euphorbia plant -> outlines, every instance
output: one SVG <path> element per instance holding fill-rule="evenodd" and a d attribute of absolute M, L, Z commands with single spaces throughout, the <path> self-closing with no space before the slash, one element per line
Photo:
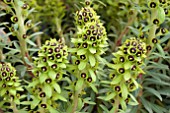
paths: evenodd
<path fill-rule="evenodd" d="M 110 100 L 113 104 L 113 110 L 114 112 L 118 112 L 119 106 L 119 104 L 124 111 L 127 107 L 126 104 L 130 104 L 133 105 L 137 104 L 137 100 L 136 102 L 135 97 L 133 97 L 132 92 L 136 90 L 140 87 L 140 85 L 137 81 L 139 74 L 144 74 L 144 72 L 141 67 L 142 67 L 144 60 L 145 57 L 146 59 L 146 44 L 142 41 L 139 39 L 133 38 L 129 38 L 131 39 L 127 39 L 119 49 L 118 52 L 114 53 L 113 54 L 115 58 L 113 58 L 112 64 L 108 64 L 109 67 L 112 68 L 112 69 L 109 76 L 111 80 L 111 85 L 109 89 L 108 96 L 109 97 L 104 100 Z"/>
<path fill-rule="evenodd" d="M 74 113 L 78 112 L 99 113 L 144 113 L 149 112 L 164 113 L 168 112 L 169 84 L 169 55 L 168 51 L 169 45 L 168 41 L 169 37 L 168 27 L 169 23 L 168 14 L 169 16 L 169 1 L 165 0 L 150 0 L 146 1 L 132 0 L 124 1 L 126 0 L 107 0 L 100 2 L 93 0 L 86 0 L 79 5 L 75 5 L 78 11 L 71 15 L 67 13 L 74 10 L 72 3 L 76 4 L 81 1 L 75 0 L 59 0 L 55 1 L 51 0 L 45 0 L 45 4 L 43 1 L 35 0 L 28 2 L 24 0 L 0 0 L 0 16 L 9 23 L 4 22 L 0 23 L 0 54 L 0 101 L 0 112 L 31 113 Z M 38 24 L 33 25 L 31 22 L 42 21 L 41 26 L 34 28 Z M 48 35 L 49 41 L 44 35 L 35 37 L 43 32 Z M 103 17 L 101 18 L 97 15 L 96 11 Z M 36 12 L 29 16 L 27 15 L 32 12 Z M 68 20 L 68 18 L 74 18 L 74 20 Z M 35 6 L 35 10 L 30 8 Z M 71 26 L 66 24 L 71 22 Z M 42 46 L 38 43 L 42 41 Z M 33 32 L 41 30 L 38 33 Z M 72 27 L 74 22 L 75 28 Z M 165 48 L 161 47 L 162 43 Z M 93 4 L 97 2 L 100 4 Z M 44 18 L 39 19 L 40 16 Z M 4 29 L 5 27 L 10 29 Z M 32 18 L 32 20 L 27 19 Z"/>
<path fill-rule="evenodd" d="M 104 53 L 107 46 L 107 38 L 106 31 L 99 19 L 99 15 L 98 17 L 96 13 L 91 6 L 91 2 L 87 0 L 88 1 L 85 1 L 84 7 L 80 10 L 76 12 L 75 17 L 77 29 L 77 33 L 76 38 L 72 38 L 72 42 L 73 42 L 75 47 L 69 50 L 72 54 L 72 59 L 73 65 L 72 63 L 69 67 L 72 72 L 73 75 L 76 76 L 77 80 L 75 87 L 73 91 L 73 100 L 74 98 L 72 113 L 76 111 L 78 102 L 78 96 L 82 91 L 85 88 L 90 86 L 97 94 L 97 89 L 96 89 L 94 84 L 98 78 L 97 72 L 99 67 L 99 64 L 104 61 L 103 60 L 100 56 Z"/>
<path fill-rule="evenodd" d="M 19 77 L 16 75 L 16 71 L 14 67 L 9 63 L 4 62 L 0 62 L 0 86 L 1 90 L 0 91 L 0 95 L 3 99 L 1 101 L 0 106 L 4 111 L 8 111 L 8 110 L 12 109 L 14 113 L 18 113 L 17 105 L 21 104 L 20 103 L 20 94 L 19 92 L 23 91 L 23 89 L 20 83 Z"/>
<path fill-rule="evenodd" d="M 67 101 L 61 94 L 61 89 L 58 83 L 57 82 L 61 80 L 63 75 L 64 74 L 65 74 L 64 70 L 66 67 L 67 62 L 68 64 L 67 57 L 68 53 L 67 52 L 67 46 L 63 44 L 64 43 L 60 40 L 61 41 L 56 41 L 56 39 L 52 39 L 48 41 L 46 41 L 46 42 L 39 51 L 38 54 L 38 58 L 35 58 L 35 68 L 31 71 L 33 71 L 34 77 L 31 83 L 29 83 L 28 88 L 29 92 L 33 95 L 31 97 L 33 101 L 32 100 L 30 104 L 32 110 L 35 111 L 43 113 L 49 112 L 51 113 L 58 112 L 54 110 L 58 107 L 56 106 L 58 106 L 56 102 L 58 100 Z M 37 106 L 38 108 L 38 109 L 36 108 Z"/>

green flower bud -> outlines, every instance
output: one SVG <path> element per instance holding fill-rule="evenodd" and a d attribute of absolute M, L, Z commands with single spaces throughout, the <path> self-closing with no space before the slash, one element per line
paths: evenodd
<path fill-rule="evenodd" d="M 48 105 L 44 104 L 39 105 L 43 108 L 47 108 L 47 106 Z"/>
<path fill-rule="evenodd" d="M 14 16 L 12 18 L 11 16 L 11 21 L 15 23 L 18 22 L 18 17 Z"/>
<path fill-rule="evenodd" d="M 166 33 L 166 29 L 165 28 L 161 28 L 161 33 L 164 34 Z"/>
<path fill-rule="evenodd" d="M 149 3 L 149 7 L 152 8 L 156 8 L 158 4 L 155 2 L 153 1 Z"/>
<path fill-rule="evenodd" d="M 116 86 L 115 89 L 115 91 L 119 92 L 121 90 L 120 86 Z"/>
<path fill-rule="evenodd" d="M 153 21 L 153 25 L 154 24 L 158 25 L 159 24 L 159 20 L 158 19 L 154 19 Z"/>
<path fill-rule="evenodd" d="M 82 78 L 86 78 L 87 74 L 86 76 L 86 73 L 81 73 L 81 76 Z"/>
<path fill-rule="evenodd" d="M 27 35 L 25 34 L 24 33 L 22 37 L 25 39 L 27 38 Z"/>
<path fill-rule="evenodd" d="M 166 8 L 165 7 L 164 11 L 167 16 L 169 14 L 169 10 Z"/>
<path fill-rule="evenodd" d="M 46 97 L 46 94 L 43 92 L 42 91 L 39 95 L 41 98 Z"/>
<path fill-rule="evenodd" d="M 28 4 L 23 4 L 22 7 L 24 9 L 28 9 L 29 8 Z"/>
<path fill-rule="evenodd" d="M 125 69 L 123 68 L 119 68 L 118 71 L 119 73 L 123 74 L 125 71 Z"/>
<path fill-rule="evenodd" d="M 158 43 L 158 39 L 154 38 L 152 40 L 153 45 L 154 44 Z"/>
<path fill-rule="evenodd" d="M 92 78 L 90 77 L 88 77 L 87 80 L 90 84 L 92 82 Z"/>
<path fill-rule="evenodd" d="M 147 51 L 149 51 L 153 48 L 149 45 L 147 46 L 146 47 Z"/>

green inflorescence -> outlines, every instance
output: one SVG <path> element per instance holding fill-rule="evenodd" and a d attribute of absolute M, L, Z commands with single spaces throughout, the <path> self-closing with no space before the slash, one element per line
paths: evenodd
<path fill-rule="evenodd" d="M 146 58 L 146 52 L 147 52 L 145 43 L 142 41 L 138 39 L 134 38 L 130 38 L 125 41 L 123 45 L 119 48 L 118 52 L 112 54 L 116 57 L 112 59 L 113 61 L 112 63 L 108 65 L 111 69 L 111 71 L 109 76 L 111 80 L 111 86 L 113 90 L 108 93 L 113 95 L 113 97 L 112 101 L 116 101 L 113 99 L 117 99 L 120 101 L 120 105 L 121 105 L 123 109 L 126 109 L 126 104 L 128 104 L 129 100 L 131 100 L 130 96 L 132 96 L 131 93 L 139 88 L 140 84 L 137 81 L 137 79 L 140 74 L 144 74 L 144 72 L 141 67 L 144 63 L 143 62 L 144 58 Z M 113 103 L 113 107 L 114 105 L 116 103 Z"/>
<path fill-rule="evenodd" d="M 2 103 L 5 104 L 7 101 L 8 103 L 12 101 L 13 102 L 15 102 L 15 104 L 20 104 L 20 99 L 19 101 L 20 94 L 17 92 L 22 91 L 23 91 L 23 88 L 21 86 L 20 81 L 18 76 L 16 76 L 16 71 L 14 67 L 12 67 L 10 63 L 0 62 L 0 90 L 1 88 L 0 92 L 0 96 L 3 97 Z"/>
<path fill-rule="evenodd" d="M 72 42 L 74 43 L 75 47 L 72 52 L 75 55 L 72 57 L 74 65 L 73 64 L 73 71 L 77 74 L 75 74 L 77 78 L 82 78 L 89 83 L 96 81 L 96 71 L 101 60 L 102 59 L 100 55 L 102 55 L 108 45 L 107 44 L 107 34 L 105 29 L 102 23 L 100 22 L 99 17 L 94 10 L 90 6 L 91 3 L 88 1 L 85 2 L 85 7 L 84 7 L 80 10 L 76 12 L 76 14 L 75 18 L 78 31 L 77 34 L 77 38 L 72 38 Z"/>
<path fill-rule="evenodd" d="M 67 50 L 67 46 L 66 46 L 60 41 L 56 41 L 56 39 L 52 39 L 48 41 L 46 41 L 46 42 L 39 51 L 38 54 L 39 58 L 35 59 L 34 65 L 35 63 L 35 68 L 33 69 L 33 73 L 35 76 L 33 79 L 32 83 L 29 84 L 28 89 L 32 95 L 33 97 L 33 99 L 31 109 L 34 109 L 37 105 L 39 111 L 43 110 L 46 112 L 48 111 L 52 113 L 58 105 L 57 106 L 56 100 L 61 100 L 66 101 L 66 100 L 61 94 L 61 89 L 58 83 L 62 78 L 65 73 L 64 69 L 66 68 L 66 64 L 68 63 L 67 58 L 68 55 Z"/>

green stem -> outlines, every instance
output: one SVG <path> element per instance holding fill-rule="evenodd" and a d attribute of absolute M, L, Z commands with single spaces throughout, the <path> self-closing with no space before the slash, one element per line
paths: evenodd
<path fill-rule="evenodd" d="M 46 113 L 44 109 L 42 107 L 40 110 L 40 113 Z"/>
<path fill-rule="evenodd" d="M 157 11 L 154 9 L 151 10 L 150 25 L 152 26 L 149 32 L 149 35 L 147 41 L 146 39 L 146 44 L 151 46 L 152 47 L 155 45 L 152 43 L 152 39 L 155 38 L 156 35 L 155 34 L 157 27 L 157 25 L 153 24 L 153 19 L 155 19 L 157 15 Z M 140 90 L 137 97 L 139 103 L 137 113 L 140 113 L 140 109 L 142 108 L 142 104 L 140 98 L 143 94 L 143 89 L 140 89 Z M 150 50 L 147 54 L 147 56 L 149 56 L 151 52 Z M 141 81 L 141 87 L 144 80 L 143 78 Z"/>
<path fill-rule="evenodd" d="M 117 113 L 119 108 L 119 104 L 120 104 L 118 96 L 117 96 L 115 102 L 114 106 L 115 104 L 115 109 L 114 113 Z"/>
<path fill-rule="evenodd" d="M 79 93 L 77 91 L 74 95 L 73 105 L 73 109 L 72 109 L 71 113 L 74 113 L 76 111 L 78 103 L 78 97 Z"/>
<path fill-rule="evenodd" d="M 27 57 L 29 60 L 29 54 L 28 53 L 26 41 L 23 37 L 23 35 L 26 35 L 26 30 L 24 24 L 24 17 L 22 15 L 22 10 L 21 6 L 18 5 L 18 1 L 16 0 L 14 2 L 14 7 L 16 14 L 16 15 L 18 19 L 18 25 L 19 29 L 18 27 L 17 37 L 19 41 L 21 51 L 22 59 L 23 60 L 25 65 L 27 65 L 25 61 L 25 57 Z"/>
<path fill-rule="evenodd" d="M 135 20 L 137 16 L 138 12 L 139 11 L 134 10 L 133 13 L 134 14 L 129 17 L 131 18 L 129 18 L 127 23 L 125 27 L 121 33 L 120 33 L 119 37 L 115 40 L 115 44 L 112 48 L 112 51 L 115 51 L 115 48 L 121 45 L 121 41 L 123 37 L 123 36 L 127 34 L 129 30 L 129 26 L 131 26 Z M 137 4 L 139 3 L 139 0 L 135 0 L 134 3 Z"/>
<path fill-rule="evenodd" d="M 79 90 L 75 91 L 75 93 L 73 99 L 74 99 L 73 102 L 72 107 L 72 111 L 69 113 L 75 113 L 76 110 L 78 105 L 78 97 L 84 87 L 83 85 Z"/>
<path fill-rule="evenodd" d="M 150 23 L 152 27 L 151 28 L 149 32 L 149 34 L 148 39 L 146 43 L 151 46 L 153 46 L 152 41 L 153 38 L 155 38 L 155 34 L 157 27 L 157 25 L 153 24 L 153 19 L 155 19 L 157 15 L 157 12 L 154 8 L 152 11 L 151 9 L 151 14 Z"/>
<path fill-rule="evenodd" d="M 65 44 L 65 40 L 61 26 L 61 19 L 57 18 L 56 17 L 56 22 L 57 32 L 61 40 L 62 40 L 63 44 Z"/>
<path fill-rule="evenodd" d="M 0 107 L 0 113 L 4 113 L 2 109 Z"/>
<path fill-rule="evenodd" d="M 3 53 L 1 49 L 0 52 L 0 61 L 2 61 L 4 57 L 3 58 Z"/>
<path fill-rule="evenodd" d="M 141 113 L 140 109 L 142 109 L 142 104 L 140 98 L 143 94 L 143 90 L 141 88 L 140 90 L 137 97 L 138 103 L 139 103 L 137 113 Z M 141 85 L 142 85 L 142 84 L 141 83 Z"/>
<path fill-rule="evenodd" d="M 12 98 L 11 101 L 11 105 L 13 112 L 14 113 L 19 113 L 18 108 L 17 110 L 16 104 Z"/>

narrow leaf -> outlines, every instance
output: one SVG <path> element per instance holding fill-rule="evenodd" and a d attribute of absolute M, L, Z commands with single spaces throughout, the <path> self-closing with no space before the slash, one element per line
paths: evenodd
<path fill-rule="evenodd" d="M 61 93 L 61 89 L 59 85 L 56 83 L 54 83 L 52 84 L 55 89 L 58 93 Z"/>
<path fill-rule="evenodd" d="M 91 69 L 89 69 L 89 72 L 91 76 L 93 81 L 96 81 L 96 76 L 93 70 Z"/>
<path fill-rule="evenodd" d="M 77 91 L 81 89 L 84 83 L 84 79 L 79 79 L 76 84 L 75 89 Z"/>
<path fill-rule="evenodd" d="M 85 49 L 80 49 L 77 51 L 77 55 L 82 55 L 86 54 L 87 50 Z"/>
<path fill-rule="evenodd" d="M 86 66 L 86 61 L 81 61 L 79 65 L 78 64 L 78 69 L 81 70 L 83 70 Z"/>
<path fill-rule="evenodd" d="M 49 99 L 52 95 L 52 89 L 50 85 L 46 84 L 43 88 L 44 91 L 48 98 L 49 96 Z"/>
<path fill-rule="evenodd" d="M 94 65 L 95 67 L 96 61 L 95 57 L 91 54 L 89 54 L 89 60 L 90 64 L 93 68 Z"/>
<path fill-rule="evenodd" d="M 106 96 L 104 100 L 107 101 L 111 100 L 112 99 L 117 95 L 115 94 L 117 93 L 114 92 L 110 93 L 110 94 Z"/>

